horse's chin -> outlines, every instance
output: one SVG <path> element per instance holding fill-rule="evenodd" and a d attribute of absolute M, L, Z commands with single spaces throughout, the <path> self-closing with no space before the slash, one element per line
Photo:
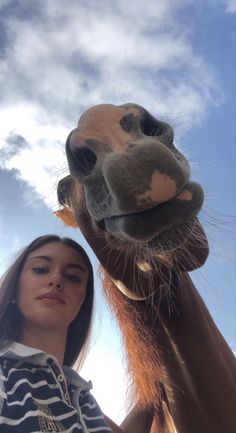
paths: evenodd
<path fill-rule="evenodd" d="M 112 249 L 122 253 L 130 252 L 127 257 L 133 256 L 139 267 L 142 270 L 144 262 L 146 271 L 146 265 L 155 264 L 156 260 L 160 263 L 171 265 L 177 265 L 179 270 L 190 272 L 202 266 L 205 262 L 208 256 L 209 250 L 207 240 L 201 225 L 196 216 L 184 223 L 177 224 L 167 229 L 162 231 L 156 235 L 155 233 L 148 239 L 140 237 L 136 238 L 122 232 L 110 233 L 105 229 L 105 237 Z M 139 266 L 141 262 L 141 267 Z"/>
<path fill-rule="evenodd" d="M 185 245 L 190 238 L 194 234 L 195 220 L 194 220 L 189 221 L 184 224 L 179 224 L 168 229 L 158 234 L 158 236 L 154 236 L 152 240 L 148 241 L 146 245 L 147 245 L 148 249 L 156 252 L 162 254 L 168 254 L 178 252 L 185 249 Z"/>

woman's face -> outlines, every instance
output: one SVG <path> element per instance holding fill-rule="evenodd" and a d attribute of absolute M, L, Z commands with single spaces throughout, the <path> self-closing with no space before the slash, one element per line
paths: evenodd
<path fill-rule="evenodd" d="M 88 278 L 88 268 L 84 259 L 81 254 L 72 248 L 60 242 L 51 242 L 39 248 L 30 254 L 26 260 L 19 279 L 17 300 L 16 300 L 18 307 L 22 314 L 24 319 L 24 325 L 32 325 L 44 329 L 67 329 L 70 324 L 76 317 L 85 298 Z"/>

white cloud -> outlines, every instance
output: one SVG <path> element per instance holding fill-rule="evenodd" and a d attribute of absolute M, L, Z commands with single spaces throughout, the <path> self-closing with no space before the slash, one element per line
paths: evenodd
<path fill-rule="evenodd" d="M 105 7 L 105 13 L 101 4 L 95 8 L 75 3 L 71 9 L 61 0 L 61 8 L 49 1 L 43 3 L 42 10 L 46 15 L 45 24 L 41 21 L 21 21 L 15 17 L 8 20 L 8 27 L 13 43 L 9 46 L 3 67 L 8 74 L 8 79 L 12 85 L 11 97 L 32 97 L 45 106 L 45 110 L 56 108 L 57 116 L 62 112 L 66 118 L 69 105 L 73 111 L 76 106 L 76 115 L 82 107 L 107 99 L 112 100 L 114 88 L 125 87 L 127 93 L 136 95 L 137 101 L 142 100 L 142 93 L 146 93 L 147 98 L 152 105 L 154 101 L 152 95 L 163 102 L 166 88 L 169 83 L 168 72 L 186 68 L 189 90 L 205 77 L 204 83 L 209 75 L 204 64 L 199 68 L 199 59 L 193 51 L 185 29 L 180 30 L 175 13 L 184 1 L 177 1 L 174 7 L 172 2 L 161 2 L 157 9 L 156 2 L 151 1 L 147 9 L 139 2 L 131 3 L 129 8 L 118 1 L 113 8 Z M 206 99 L 199 88 L 200 98 Z M 137 84 L 138 77 L 141 85 Z M 152 93 L 148 90 L 152 86 Z"/>
<path fill-rule="evenodd" d="M 225 11 L 228 13 L 236 13 L 236 0 L 224 0 L 225 6 Z"/>
<path fill-rule="evenodd" d="M 224 8 L 224 12 L 227 13 L 236 13 L 236 0 L 207 0 L 214 5 L 219 5 L 219 6 Z"/>
<path fill-rule="evenodd" d="M 49 120 L 40 115 L 40 109 L 32 106 L 22 104 L 0 110 L 0 116 L 2 120 L 0 147 L 1 151 L 0 163 L 0 167 L 9 170 L 15 169 L 19 178 L 27 182 L 35 191 L 39 198 L 43 199 L 47 205 L 55 209 L 57 207 L 56 198 L 56 187 L 58 179 L 64 174 L 68 172 L 64 152 L 64 143 L 69 131 L 60 125 L 53 125 L 49 124 Z M 15 132 L 24 137 L 28 145 L 8 157 L 3 158 L 5 148 L 10 146 L 9 141 L 3 138 Z M 26 198 L 28 202 L 30 201 L 32 205 L 35 205 L 35 195 L 30 198 L 29 194 Z"/>
<path fill-rule="evenodd" d="M 19 134 L 29 143 L 29 147 L 22 149 L 15 155 L 1 163 L 7 169 L 17 168 L 19 178 L 28 182 L 45 201 L 48 205 L 53 206 L 49 190 L 54 188 L 56 181 L 56 172 L 65 169 L 64 142 L 69 131 L 76 125 L 77 119 L 84 109 L 92 105 L 103 102 L 121 103 L 126 102 L 137 102 L 149 109 L 155 114 L 161 113 L 164 118 L 168 112 L 175 118 L 180 116 L 184 111 L 184 129 L 199 121 L 206 115 L 209 105 L 220 103 L 221 97 L 214 74 L 207 63 L 197 55 L 191 42 L 191 29 L 179 19 L 178 11 L 194 2 L 193 0 L 159 1 L 157 6 L 156 1 L 151 0 L 146 8 L 142 1 L 129 2 L 129 8 L 125 0 L 112 2 L 102 1 L 96 4 L 92 1 L 82 2 L 71 1 L 71 8 L 66 0 L 61 0 L 59 4 L 51 0 L 36 1 L 30 6 L 38 11 L 32 14 L 26 0 L 21 0 L 20 7 L 28 14 L 11 14 L 5 17 L 6 38 L 5 55 L 0 63 L 0 84 L 2 88 L 1 96 L 3 101 L 1 113 L 0 148 L 6 146 L 6 139 L 10 133 Z"/>
<path fill-rule="evenodd" d="M 9 4 L 11 0 L 0 0 L 0 8 L 4 8 L 3 7 L 8 5 Z"/>

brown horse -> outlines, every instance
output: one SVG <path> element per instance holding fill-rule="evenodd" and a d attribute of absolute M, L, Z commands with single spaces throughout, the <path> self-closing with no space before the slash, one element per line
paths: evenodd
<path fill-rule="evenodd" d="M 71 175 L 58 183 L 58 198 L 65 208 L 57 213 L 67 224 L 78 226 L 101 263 L 103 270 L 104 290 L 122 331 L 130 373 L 133 379 L 136 399 L 142 407 L 154 407 L 155 419 L 152 431 L 175 433 L 232 433 L 236 431 L 236 363 L 233 355 L 213 321 L 207 309 L 187 273 L 203 265 L 208 255 L 208 244 L 197 215 L 203 204 L 203 192 L 200 185 L 190 180 L 190 170 L 187 160 L 176 148 L 173 143 L 174 136 L 172 128 L 167 124 L 157 120 L 143 108 L 135 104 L 126 104 L 121 106 L 107 105 L 95 106 L 83 114 L 76 129 L 71 132 L 66 143 L 66 150 Z"/>

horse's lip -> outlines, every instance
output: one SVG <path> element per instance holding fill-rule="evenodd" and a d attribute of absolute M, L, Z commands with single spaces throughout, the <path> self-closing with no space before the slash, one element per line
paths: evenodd
<path fill-rule="evenodd" d="M 147 214 L 151 212 L 161 211 L 167 203 L 169 203 L 169 201 L 167 202 L 161 203 L 151 208 L 150 208 L 137 212 L 130 213 L 117 215 L 111 216 L 106 217 L 101 220 L 97 221 L 96 222 L 97 225 L 104 230 L 105 230 L 105 222 L 108 221 L 116 220 L 124 218 L 128 218 L 139 217 L 139 216 Z"/>
<path fill-rule="evenodd" d="M 136 217 L 138 216 L 148 214 L 146 213 L 154 211 L 156 212 L 157 210 L 160 211 L 168 204 L 172 201 L 176 199 L 182 193 L 186 187 L 188 183 L 187 181 L 178 193 L 176 195 L 169 200 L 165 202 L 160 203 L 152 207 L 139 211 L 130 213 L 126 213 L 117 215 L 108 216 L 96 222 L 99 227 L 102 228 L 104 227 L 105 221 L 110 221 L 122 218 L 129 218 Z"/>
<path fill-rule="evenodd" d="M 98 221 L 96 221 L 96 224 L 101 230 L 106 231 L 106 222 L 109 223 L 109 221 L 122 220 L 122 219 L 127 220 L 134 218 L 140 217 L 142 215 L 146 215 L 151 212 L 160 212 L 168 202 L 164 203 L 162 203 L 155 206 L 151 208 L 146 209 L 142 211 L 125 214 L 116 215 L 112 216 L 106 217 Z"/>
<path fill-rule="evenodd" d="M 160 212 L 160 207 L 162 207 L 166 204 L 164 203 L 161 204 L 156 206 L 152 208 L 146 209 L 142 211 L 138 212 L 135 212 L 127 214 L 123 214 L 112 216 L 107 217 L 100 220 L 96 221 L 96 226 L 97 224 L 98 228 L 104 231 L 106 231 L 106 222 L 118 220 L 124 219 L 128 219 L 138 217 L 142 215 L 144 215 L 154 211 L 155 212 L 158 207 Z"/>

